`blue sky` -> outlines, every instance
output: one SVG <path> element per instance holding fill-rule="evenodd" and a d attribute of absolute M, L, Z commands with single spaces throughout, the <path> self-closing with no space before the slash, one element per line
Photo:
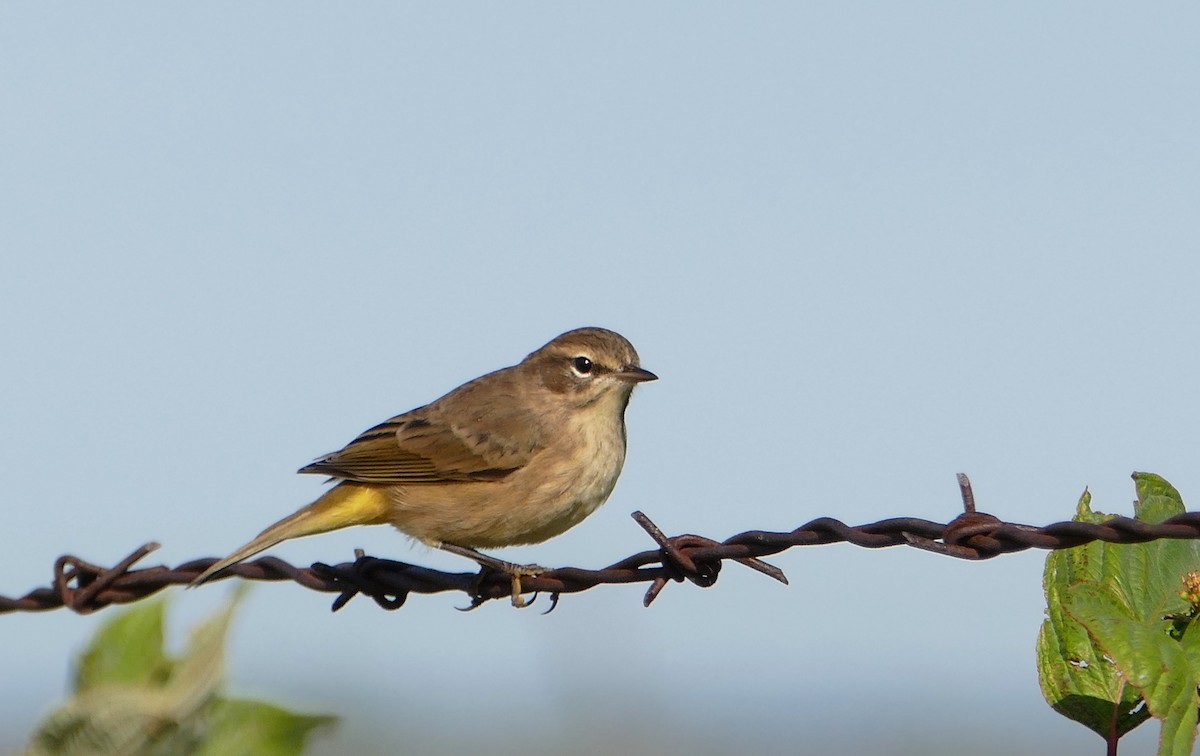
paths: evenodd
<path fill-rule="evenodd" d="M 857 524 L 902 514 L 946 521 L 959 509 L 955 472 L 971 474 L 981 510 L 1034 525 L 1069 518 L 1085 485 L 1099 510 L 1129 511 L 1134 469 L 1162 473 L 1193 501 L 1200 493 L 1196 462 L 1200 105 L 1194 5 L 783 4 L 423 5 L 370 3 L 7 5 L 0 8 L 0 356 L 0 473 L 6 479 L 0 593 L 13 596 L 46 582 L 59 553 L 112 563 L 146 540 L 163 542 L 154 564 L 223 554 L 321 491 L 319 480 L 292 472 L 378 421 L 431 400 L 467 379 L 512 362 L 569 327 L 598 324 L 626 334 L 662 381 L 640 387 L 630 408 L 627 468 L 609 504 L 557 540 L 500 554 L 545 565 L 599 567 L 649 545 L 627 514 L 641 508 L 666 531 L 722 538 L 747 529 L 790 529 L 821 515 Z M 1042 615 L 1041 553 L 968 564 L 908 549 L 869 551 L 838 544 L 775 556 L 793 582 L 788 589 L 732 564 L 712 590 L 673 585 L 646 611 L 638 587 L 609 587 L 566 598 L 552 616 L 495 603 L 464 616 L 458 596 L 416 597 L 395 614 L 359 600 L 332 616 L 326 598 L 280 584 L 255 589 L 234 626 L 232 690 L 344 716 L 343 729 L 318 752 L 455 752 L 482 742 L 504 754 L 620 740 L 642 754 L 785 747 L 798 733 L 825 753 L 953 751 L 963 733 L 1001 753 L 1024 749 L 1095 754 L 1099 740 L 1046 708 L 1038 690 L 1032 649 Z M 70 657 L 101 619 L 59 612 L 0 619 L 8 702 L 0 716 L 0 751 L 12 748 L 63 692 Z M 297 563 L 345 560 L 355 548 L 452 570 L 467 567 L 381 527 L 289 542 L 271 552 Z M 216 606 L 226 586 L 173 595 L 179 631 Z"/>

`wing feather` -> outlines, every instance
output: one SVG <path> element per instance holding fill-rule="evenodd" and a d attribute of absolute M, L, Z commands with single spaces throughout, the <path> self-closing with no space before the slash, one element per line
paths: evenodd
<path fill-rule="evenodd" d="M 530 413 L 494 413 L 473 417 L 470 430 L 446 422 L 443 415 L 431 406 L 398 416 L 367 430 L 341 450 L 321 457 L 303 468 L 298 472 L 330 475 L 336 478 L 367 483 L 392 484 L 433 484 L 441 482 L 497 480 L 524 466 L 541 447 L 540 425 Z"/>

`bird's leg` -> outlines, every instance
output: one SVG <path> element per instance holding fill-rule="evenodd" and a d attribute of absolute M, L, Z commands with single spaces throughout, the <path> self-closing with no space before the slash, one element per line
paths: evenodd
<path fill-rule="evenodd" d="M 546 568 L 535 564 L 521 565 L 498 559 L 470 548 L 444 543 L 440 543 L 437 548 L 474 560 L 486 570 L 492 570 L 509 575 L 512 586 L 512 606 L 520 608 L 530 605 L 522 597 L 522 591 L 520 579 L 523 576 L 535 576 L 545 572 Z"/>

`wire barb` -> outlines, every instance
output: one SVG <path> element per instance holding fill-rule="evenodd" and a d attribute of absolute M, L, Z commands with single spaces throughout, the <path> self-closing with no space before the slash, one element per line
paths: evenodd
<path fill-rule="evenodd" d="M 709 587 L 715 583 L 721 567 L 721 559 L 711 559 L 698 564 L 684 551 L 685 547 L 720 546 L 719 542 L 700 536 L 689 534 L 668 538 L 642 511 L 634 511 L 631 516 L 659 545 L 663 555 L 662 564 L 670 574 L 657 577 L 652 583 L 644 598 L 643 604 L 648 607 L 666 585 L 668 578 L 680 582 L 685 578 L 702 587 Z M 788 581 L 782 570 L 755 557 L 730 557 L 735 561 L 771 577 L 786 585 Z"/>
<path fill-rule="evenodd" d="M 92 603 L 98 594 L 111 586 L 137 562 L 161 546 L 151 541 L 135 550 L 111 568 L 98 567 L 73 556 L 66 555 L 56 560 L 53 586 L 63 604 L 80 614 L 85 614 L 93 611 Z"/>

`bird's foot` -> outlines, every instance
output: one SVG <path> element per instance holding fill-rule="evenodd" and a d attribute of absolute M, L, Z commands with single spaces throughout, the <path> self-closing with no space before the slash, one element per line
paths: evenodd
<path fill-rule="evenodd" d="M 510 576 L 512 590 L 511 595 L 512 605 L 517 608 L 523 608 L 532 604 L 533 600 L 526 601 L 523 597 L 521 577 L 533 577 L 546 572 L 547 568 L 534 564 L 518 564 L 499 559 L 482 553 L 470 548 L 457 546 L 450 544 L 441 544 L 438 548 L 472 559 L 481 566 L 481 570 L 472 586 L 473 592 L 477 595 L 482 582 L 489 572 L 499 572 Z"/>
<path fill-rule="evenodd" d="M 505 572 L 510 576 L 512 589 L 511 598 L 512 605 L 517 608 L 523 608 L 530 605 L 533 600 L 525 601 L 522 594 L 521 577 L 534 577 L 546 571 L 546 568 L 535 564 L 521 565 L 510 563 L 505 563 Z"/>

